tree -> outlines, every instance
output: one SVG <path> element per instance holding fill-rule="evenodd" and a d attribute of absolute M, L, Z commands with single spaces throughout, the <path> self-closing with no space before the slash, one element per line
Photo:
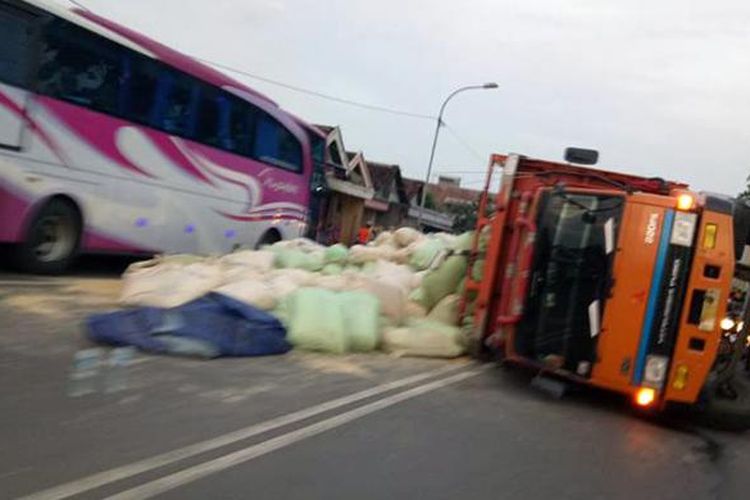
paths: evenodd
<path fill-rule="evenodd" d="M 424 208 L 431 210 L 435 210 L 437 207 L 435 201 L 434 196 L 432 192 L 428 192 L 425 196 L 424 204 Z"/>
<path fill-rule="evenodd" d="M 454 217 L 453 232 L 459 233 L 475 230 L 477 222 L 478 202 L 471 202 L 473 203 L 459 204 L 450 204 L 445 207 L 447 212 Z"/>
<path fill-rule="evenodd" d="M 744 192 L 740 193 L 739 197 L 745 199 L 750 200 L 750 176 L 748 176 L 747 181 L 747 186 Z"/>

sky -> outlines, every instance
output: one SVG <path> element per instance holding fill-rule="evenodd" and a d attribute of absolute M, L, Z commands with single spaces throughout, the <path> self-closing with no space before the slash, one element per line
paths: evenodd
<path fill-rule="evenodd" d="M 434 174 L 460 173 L 466 187 L 480 187 L 490 153 L 514 152 L 550 160 L 561 160 L 566 146 L 598 149 L 602 168 L 689 182 L 694 189 L 735 194 L 743 189 L 750 169 L 750 2 L 743 0 L 692 1 L 688 0 L 315 0 L 78 0 L 92 10 L 191 55 L 229 65 L 260 76 L 347 99 L 434 116 L 448 93 L 461 86 L 495 81 L 500 89 L 467 91 L 455 97 L 447 107 L 435 159 Z M 309 122 L 341 126 L 347 149 L 361 151 L 372 161 L 399 164 L 407 177 L 424 178 L 436 121 L 374 112 L 325 100 L 232 74 Z"/>

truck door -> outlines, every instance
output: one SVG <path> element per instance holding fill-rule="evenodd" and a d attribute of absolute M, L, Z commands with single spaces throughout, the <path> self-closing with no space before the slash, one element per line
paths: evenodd
<path fill-rule="evenodd" d="M 17 150 L 21 149 L 23 129 L 26 125 L 25 110 L 27 100 L 29 96 L 28 90 L 34 57 L 34 35 L 36 16 L 31 13 L 14 6 L 7 2 L 0 2 L 0 148 L 6 149 Z"/>

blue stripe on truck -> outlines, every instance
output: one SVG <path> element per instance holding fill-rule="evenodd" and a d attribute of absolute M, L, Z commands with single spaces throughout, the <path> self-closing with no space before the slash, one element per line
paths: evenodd
<path fill-rule="evenodd" d="M 667 210 L 665 214 L 656 261 L 649 294 L 646 312 L 642 329 L 639 347 L 634 371 L 633 382 L 636 385 L 640 385 L 642 381 L 644 372 L 647 353 L 656 313 L 661 286 L 665 270 L 665 265 L 671 238 L 671 232 L 675 214 L 673 210 Z"/>

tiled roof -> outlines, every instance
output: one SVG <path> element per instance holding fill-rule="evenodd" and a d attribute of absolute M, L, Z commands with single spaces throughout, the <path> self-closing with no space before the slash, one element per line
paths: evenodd
<path fill-rule="evenodd" d="M 388 200 L 393 183 L 395 175 L 394 169 L 390 166 L 372 162 L 368 162 L 368 166 L 370 170 L 374 187 L 376 191 L 376 198 L 383 200 Z"/>
<path fill-rule="evenodd" d="M 376 193 L 376 198 L 388 202 L 391 196 L 394 185 L 398 193 L 395 193 L 401 203 L 408 204 L 409 199 L 406 195 L 399 165 L 390 165 L 376 162 L 368 161 L 368 166 Z"/>
<path fill-rule="evenodd" d="M 407 199 L 411 200 L 417 196 L 421 193 L 424 183 L 425 182 L 413 179 L 403 178 L 402 182 L 403 182 L 405 192 Z"/>
<path fill-rule="evenodd" d="M 337 127 L 333 126 L 318 124 L 314 124 L 314 126 L 327 135 L 331 133 Z"/>
<path fill-rule="evenodd" d="M 446 184 L 430 184 L 428 192 L 433 193 L 435 203 L 439 206 L 449 203 L 467 203 L 478 202 L 482 192 L 478 190 L 463 188 L 458 186 Z"/>

